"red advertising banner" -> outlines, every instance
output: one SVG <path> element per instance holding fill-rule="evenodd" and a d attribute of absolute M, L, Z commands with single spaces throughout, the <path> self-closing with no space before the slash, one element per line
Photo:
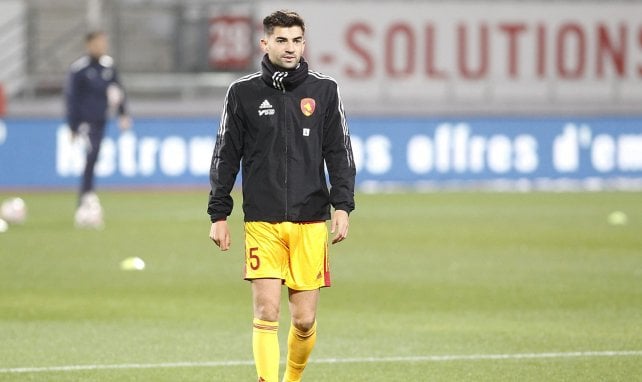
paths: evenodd
<path fill-rule="evenodd" d="M 248 70 L 252 65 L 254 49 L 254 45 L 251 40 L 253 36 L 252 20 L 249 16 L 227 15 L 220 15 L 210 18 L 209 25 L 209 59 L 210 67 L 215 70 Z"/>
<path fill-rule="evenodd" d="M 476 105 L 482 110 L 511 110 L 521 105 L 521 109 L 566 110 L 566 106 L 619 110 L 626 105 L 633 111 L 642 99 L 642 2 L 463 2 L 455 4 L 448 2 L 406 2 L 394 1 L 370 3 L 297 1 L 296 8 L 306 21 L 306 57 L 314 69 L 336 78 L 347 101 L 384 107 L 393 104 L 410 111 L 417 106 L 443 109 L 453 106 L 467 109 Z M 261 15 L 282 7 L 294 7 L 292 2 L 262 3 Z"/>

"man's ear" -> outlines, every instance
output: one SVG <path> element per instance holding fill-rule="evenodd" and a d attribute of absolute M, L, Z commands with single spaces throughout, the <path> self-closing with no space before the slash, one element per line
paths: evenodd
<path fill-rule="evenodd" d="M 264 53 L 267 53 L 267 38 L 262 38 L 259 43 L 260 47 Z"/>

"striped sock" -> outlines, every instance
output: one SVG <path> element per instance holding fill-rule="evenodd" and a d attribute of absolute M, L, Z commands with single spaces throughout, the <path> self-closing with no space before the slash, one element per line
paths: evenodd
<path fill-rule="evenodd" d="M 265 321 L 255 318 L 253 321 L 253 349 L 254 359 L 259 381 L 270 382 L 278 382 L 279 364 L 278 322 Z"/>
<path fill-rule="evenodd" d="M 315 322 L 310 330 L 303 332 L 291 325 L 288 337 L 288 351 L 285 374 L 284 377 L 284 382 L 300 382 L 303 371 L 307 364 L 310 355 L 316 342 L 317 332 L 316 330 L 317 326 Z"/>

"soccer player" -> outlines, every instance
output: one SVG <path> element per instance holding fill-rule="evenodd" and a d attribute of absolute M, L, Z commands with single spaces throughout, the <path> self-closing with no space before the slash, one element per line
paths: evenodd
<path fill-rule="evenodd" d="M 259 381 L 278 382 L 279 366 L 279 345 L 277 336 L 281 285 L 285 284 L 288 289 L 291 321 L 284 381 L 300 381 L 317 336 L 316 314 L 320 288 L 330 286 L 327 220 L 331 219 L 332 244 L 337 243 L 347 238 L 350 212 L 354 209 L 355 169 L 349 133 L 337 84 L 332 78 L 310 70 L 302 55 L 305 45 L 303 20 L 296 12 L 277 11 L 263 19 L 264 35 L 260 43 L 265 54 L 261 64 L 261 71 L 238 79 L 228 89 L 212 159 L 210 175 L 211 187 L 208 210 L 211 220 L 210 238 L 224 251 L 230 248 L 231 240 L 226 219 L 232 211 L 233 201 L 230 194 L 242 161 L 242 182 L 245 237 L 245 279 L 251 282 L 253 305 L 253 354 Z M 331 189 L 327 187 L 324 164 L 328 171 Z M 331 205 L 335 211 L 331 217 Z"/>
<path fill-rule="evenodd" d="M 113 58 L 107 55 L 108 47 L 107 35 L 101 31 L 95 31 L 87 34 L 85 38 L 86 55 L 81 57 L 71 64 L 65 91 L 66 103 L 66 117 L 73 139 L 80 137 L 85 141 L 87 151 L 86 161 L 79 192 L 76 220 L 77 225 L 84 209 L 93 208 L 100 208 L 99 200 L 94 192 L 94 169 L 100 150 L 101 143 L 105 133 L 106 123 L 112 109 L 117 109 L 119 116 L 119 126 L 122 131 L 131 128 L 131 120 L 127 114 L 124 92 L 115 67 Z M 95 224 L 102 225 L 102 219 Z"/>

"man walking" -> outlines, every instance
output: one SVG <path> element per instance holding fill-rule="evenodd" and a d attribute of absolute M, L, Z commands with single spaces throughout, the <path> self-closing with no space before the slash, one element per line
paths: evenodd
<path fill-rule="evenodd" d="M 66 101 L 66 117 L 73 139 L 80 137 L 84 140 L 87 152 L 86 161 L 79 192 L 78 201 L 78 209 L 76 213 L 76 225 L 82 227 L 97 228 L 102 226 L 102 210 L 98 198 L 94 192 L 94 169 L 100 150 L 101 143 L 105 133 L 106 123 L 111 109 L 117 109 L 119 116 L 119 126 L 122 131 L 131 128 L 131 121 L 127 114 L 124 93 L 112 58 L 106 54 L 108 49 L 107 35 L 101 31 L 88 33 L 85 38 L 86 55 L 76 60 L 71 66 L 65 91 Z"/>
<path fill-rule="evenodd" d="M 253 331 L 253 353 L 259 381 L 277 382 L 279 371 L 279 344 L 277 338 L 281 284 L 288 287 L 291 322 L 288 337 L 288 350 L 284 381 L 299 381 L 316 341 L 316 314 L 320 288 L 330 286 L 330 274 L 327 250 L 328 236 L 326 221 L 331 219 L 332 244 L 337 243 L 347 238 L 350 212 L 354 209 L 355 170 L 349 133 L 337 84 L 332 78 L 310 70 L 303 57 L 305 24 L 296 12 L 277 11 L 263 19 L 264 35 L 260 42 L 264 53 L 261 71 L 241 78 L 233 83 L 228 90 L 212 159 L 210 175 L 211 187 L 208 210 L 211 220 L 210 238 L 224 251 L 230 249 L 231 241 L 226 219 L 232 211 L 233 201 L 230 194 L 242 161 L 242 179 L 245 238 L 245 279 L 251 282 L 254 312 Z M 331 187 L 329 191 L 323 166 L 327 167 Z M 331 217 L 331 205 L 335 211 Z"/>

